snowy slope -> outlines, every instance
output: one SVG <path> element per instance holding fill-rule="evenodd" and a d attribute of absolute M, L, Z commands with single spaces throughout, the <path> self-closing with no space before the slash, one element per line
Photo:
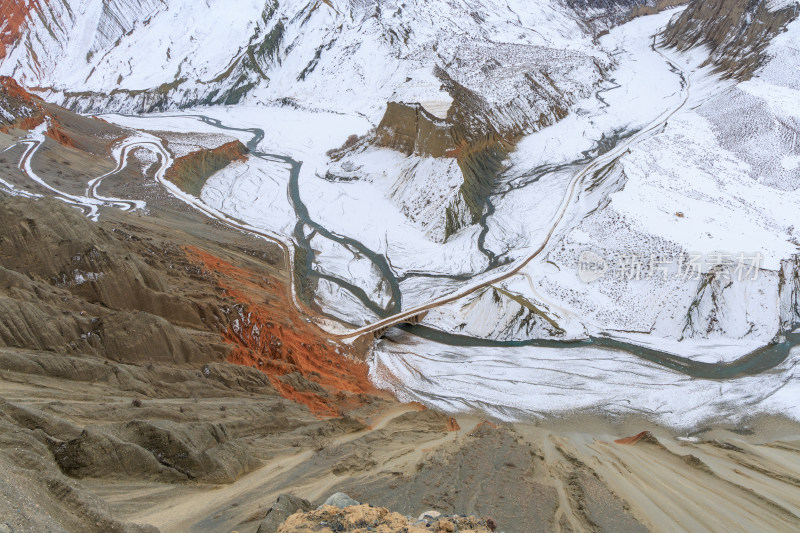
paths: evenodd
<path fill-rule="evenodd" d="M 593 176 L 574 202 L 545 254 L 513 277 L 484 291 L 431 311 L 424 323 L 440 331 L 493 340 L 494 346 L 444 336 L 441 342 L 396 332 L 377 346 L 371 370 L 373 380 L 402 397 L 451 411 L 488 411 L 505 420 L 578 412 L 643 413 L 671 426 L 692 427 L 711 421 L 741 422 L 746 404 L 748 414 L 777 413 L 797 419 L 797 347 L 779 366 L 756 376 L 709 382 L 651 363 L 629 351 L 578 345 L 524 345 L 525 339 L 611 338 L 685 357 L 687 361 L 707 363 L 731 362 L 758 348 L 785 346 L 786 334 L 798 327 L 798 282 L 800 161 L 798 89 L 800 23 L 796 21 L 764 46 L 764 62 L 747 82 L 724 81 L 707 60 L 711 51 L 702 46 L 681 54 L 665 52 L 684 73 L 688 85 L 674 94 L 688 96 L 687 103 L 658 130 L 629 148 L 612 168 Z M 603 93 L 604 109 L 579 101 L 576 114 L 523 140 L 511 157 L 508 175 L 517 186 L 530 175 L 526 168 L 568 163 L 594 143 L 600 134 L 624 126 L 637 129 L 670 99 L 669 75 L 643 45 L 657 28 L 648 16 L 613 30 L 604 41 L 611 48 L 624 43 L 613 78 L 622 86 Z M 516 258 L 542 239 L 531 228 L 546 227 L 553 214 L 536 208 L 523 213 L 524 205 L 535 205 L 533 192 L 552 197 L 567 187 L 552 170 L 495 203 L 487 244 Z M 578 276 L 583 255 L 587 250 L 608 261 L 609 271 L 589 283 Z M 664 77 L 654 93 L 636 84 Z M 678 275 L 681 260 L 686 274 L 690 263 L 697 266 L 696 275 Z M 735 271 L 740 254 L 746 257 L 744 276 Z M 650 257 L 664 263 L 651 275 Z M 573 175 L 576 167 L 566 167 L 565 176 Z"/>
<path fill-rule="evenodd" d="M 31 86 L 55 86 L 75 91 L 79 90 L 109 92 L 114 89 L 146 89 L 172 82 L 179 71 L 188 77 L 201 78 L 224 66 L 241 45 L 241 32 L 254 25 L 259 18 L 261 6 L 257 0 L 240 4 L 235 10 L 227 9 L 223 2 L 204 2 L 145 0 L 80 1 L 54 0 L 29 20 L 22 39 L 3 62 L 3 72 Z M 213 20 L 215 24 L 204 23 Z"/>
<path fill-rule="evenodd" d="M 0 63 L 0 73 L 6 73 L 39 90 L 44 97 L 83 112 L 143 112 L 209 104 L 290 105 L 303 109 L 361 115 L 377 126 L 390 102 L 425 106 L 447 123 L 450 142 L 482 143 L 487 138 L 513 139 L 555 122 L 570 112 L 575 102 L 591 95 L 613 61 L 597 46 L 580 13 L 555 0 L 531 4 L 520 0 L 439 0 L 431 2 L 366 1 L 242 0 L 231 10 L 229 1 L 211 0 L 200 4 L 183 0 L 119 0 L 110 2 L 59 0 L 30 16 L 22 38 Z M 395 205 L 428 239 L 440 242 L 477 221 L 483 208 L 483 195 L 462 176 L 465 162 L 422 155 L 390 167 L 381 162 L 381 154 L 369 154 L 348 163 Z M 370 160 L 379 162 L 376 172 L 370 173 Z M 320 146 L 322 153 L 335 146 Z"/>
<path fill-rule="evenodd" d="M 730 342 L 746 339 L 767 342 L 794 320 L 785 316 L 796 311 L 779 308 L 777 301 L 789 290 L 784 281 L 795 277 L 795 256 L 800 246 L 800 217 L 796 208 L 800 199 L 800 172 L 795 162 L 800 158 L 800 144 L 796 136 L 800 125 L 800 95 L 795 77 L 786 73 L 800 71 L 797 49 L 800 24 L 796 21 L 767 47 L 767 63 L 748 81 L 733 85 L 710 82 L 716 77 L 694 72 L 694 106 L 672 119 L 661 134 L 639 144 L 621 162 L 625 180 L 623 189 L 610 195 L 608 207 L 587 217 L 566 239 L 568 249 L 553 254 L 554 262 L 574 268 L 579 254 L 589 247 L 605 256 L 633 249 L 646 258 L 653 254 L 687 254 L 703 256 L 702 273 L 713 270 L 708 260 L 721 252 L 734 264 L 740 254 L 761 257 L 757 279 L 716 280 L 706 286 L 706 279 L 629 281 L 613 277 L 593 285 L 575 284 L 561 275 L 542 282 L 551 294 L 563 293 L 565 285 L 571 285 L 573 310 L 608 329 L 647 331 L 656 336 L 679 339 L 712 337 Z M 702 62 L 703 50 L 697 51 L 695 63 Z"/>
<path fill-rule="evenodd" d="M 678 76 L 657 52 L 649 49 L 650 38 L 671 14 L 636 20 L 612 31 L 602 42 L 615 51 L 619 67 L 612 74 L 615 85 L 602 95 L 602 105 L 594 108 L 591 100 L 578 103 L 578 111 L 557 125 L 525 138 L 509 159 L 509 192 L 492 198 L 494 213 L 488 219 L 487 247 L 512 259 L 522 258 L 541 242 L 568 182 L 579 166 L 568 164 L 609 132 L 636 130 L 687 95 L 689 99 L 661 130 L 629 148 L 616 165 L 595 176 L 578 198 L 542 258 L 499 287 L 508 294 L 515 294 L 544 312 L 564 332 L 544 333 L 543 337 L 566 338 L 601 332 L 617 335 L 640 332 L 667 343 L 680 340 L 672 349 L 688 354 L 696 353 L 697 343 L 712 338 L 723 344 L 738 345 L 740 355 L 759 343 L 767 343 L 792 323 L 797 310 L 777 303 L 793 292 L 786 280 L 795 279 L 795 258 L 800 242 L 798 210 L 800 183 L 796 77 L 786 74 L 800 71 L 797 53 L 797 21 L 767 47 L 768 60 L 749 82 L 738 83 L 722 80 L 706 62 L 708 51 L 702 47 L 688 54 L 668 54 L 683 70 L 688 87 L 681 89 Z M 428 323 L 451 332 L 466 327 L 474 335 L 497 339 L 531 338 L 529 320 L 517 317 L 518 329 L 510 327 L 510 317 L 520 311 L 502 300 L 490 307 L 478 294 L 439 309 L 429 315 Z M 583 252 L 591 251 L 607 261 L 612 271 L 594 283 L 583 283 L 577 274 Z M 713 276 L 718 262 L 741 268 L 734 279 Z M 681 261 L 686 268 L 690 260 L 699 263 L 697 275 L 676 275 Z M 657 260 L 659 269 L 671 269 L 668 275 L 649 275 Z M 756 260 L 756 274 L 739 279 Z M 535 175 L 528 168 L 557 169 Z"/>
<path fill-rule="evenodd" d="M 0 73 L 13 76 L 29 87 L 49 88 L 51 95 L 77 108 L 110 111 L 146 110 L 199 103 L 234 103 L 246 96 L 251 102 L 290 99 L 307 106 L 366 113 L 375 123 L 397 87 L 415 70 L 440 65 L 457 81 L 473 89 L 481 89 L 492 105 L 507 105 L 518 96 L 526 65 L 531 73 L 557 51 L 562 60 L 548 65 L 564 93 L 580 93 L 586 82 L 580 79 L 595 67 L 589 61 L 571 58 L 571 50 L 583 57 L 591 47 L 574 13 L 554 1 L 532 4 L 520 1 L 355 2 L 336 0 L 331 2 L 242 0 L 232 10 L 230 2 L 218 0 L 204 2 L 140 0 L 54 0 L 45 8 L 30 15 L 20 40 L 0 63 Z"/>

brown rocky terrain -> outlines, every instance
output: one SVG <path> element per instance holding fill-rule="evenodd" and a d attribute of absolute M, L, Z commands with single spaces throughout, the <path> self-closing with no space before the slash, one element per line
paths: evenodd
<path fill-rule="evenodd" d="M 132 363 L 207 364 L 229 360 L 259 368 L 272 377 L 287 396 L 301 397 L 319 413 L 336 414 L 323 398 L 374 392 L 367 379 L 364 367 L 335 354 L 334 349 L 315 328 L 292 314 L 290 296 L 278 274 L 234 264 L 202 249 L 140 236 L 142 228 L 127 223 L 106 230 L 82 217 L 78 211 L 52 200 L 38 201 L 6 199 L 0 207 L 0 223 L 4 228 L 0 248 L 6 291 L 0 301 L 4 319 L 0 327 L 0 345 L 14 348 L 43 350 L 64 354 L 91 354 L 115 361 Z"/>
<path fill-rule="evenodd" d="M 429 113 L 420 104 L 408 104 L 397 102 L 389 102 L 385 113 L 378 127 L 375 142 L 377 146 L 392 148 L 409 156 L 413 154 L 424 156 L 439 157 L 454 156 L 456 146 L 451 131 L 452 125 L 445 120 L 441 120 Z"/>
<path fill-rule="evenodd" d="M 180 187 L 183 191 L 195 196 L 199 195 L 208 178 L 234 161 L 241 161 L 246 159 L 247 149 L 240 141 L 236 140 L 224 144 L 218 147 L 206 150 L 200 150 L 177 158 L 166 174 L 166 178 Z"/>
<path fill-rule="evenodd" d="M 412 518 L 433 509 L 445 515 L 470 514 L 495 521 L 498 531 L 699 531 L 794 530 L 800 523 L 797 429 L 778 420 L 754 427 L 757 437 L 718 428 L 679 442 L 674 434 L 636 419 L 620 424 L 580 420 L 545 423 L 542 427 L 488 424 L 471 417 L 458 417 L 462 430 L 448 432 L 448 419 L 435 413 L 385 403 L 370 415 L 360 409 L 348 416 L 319 420 L 301 404 L 282 398 L 263 373 L 255 369 L 223 363 L 177 368 L 173 365 L 128 365 L 88 356 L 67 356 L 2 348 L 0 352 L 0 424 L 3 428 L 0 444 L 0 521 L 16 531 L 146 531 L 130 523 L 150 524 L 162 531 L 275 531 L 296 509 L 274 524 L 276 497 L 288 492 L 310 500 L 312 510 L 334 492 L 345 491 L 356 499 Z M 303 517 L 301 524 L 344 522 L 348 512 Z M 629 443 L 615 443 L 643 427 L 652 428 L 648 436 Z M 388 513 L 378 518 L 388 521 L 414 522 Z"/>
<path fill-rule="evenodd" d="M 787 24 L 799 15 L 795 6 L 790 4 L 780 9 L 771 9 L 771 2 L 758 0 L 712 0 L 690 2 L 688 6 L 665 30 L 663 36 L 667 45 L 683 51 L 699 45 L 707 45 L 710 50 L 709 63 L 728 76 L 740 80 L 749 79 L 753 73 L 764 61 L 764 52 L 772 37 L 783 31 Z"/>

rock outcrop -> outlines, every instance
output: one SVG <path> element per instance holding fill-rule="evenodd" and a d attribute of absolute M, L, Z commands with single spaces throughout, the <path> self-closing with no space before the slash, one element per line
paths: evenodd
<path fill-rule="evenodd" d="M 448 181 L 451 171 L 446 160 L 455 160 L 460 178 L 457 188 L 451 191 L 439 184 L 432 184 L 417 192 L 428 196 L 417 198 L 413 195 L 398 195 L 402 210 L 414 221 L 423 212 L 420 222 L 434 240 L 442 241 L 464 228 L 477 222 L 483 214 L 488 197 L 505 167 L 504 160 L 520 137 L 551 125 L 564 118 L 576 96 L 558 85 L 546 69 L 538 70 L 532 66 L 529 72 L 507 74 L 516 78 L 519 92 L 513 99 L 497 99 L 491 102 L 484 93 L 468 88 L 443 68 L 437 67 L 424 79 L 429 86 L 420 95 L 402 85 L 387 104 L 385 113 L 374 134 L 351 148 L 333 153 L 335 171 L 329 172 L 329 176 L 347 179 L 363 177 L 359 172 L 358 155 L 369 145 L 381 148 L 390 148 L 418 161 L 437 160 L 441 180 Z M 410 92 L 422 101 L 426 93 L 428 98 L 447 100 L 446 111 L 435 114 L 425 104 L 407 99 Z M 418 181 L 416 166 L 412 164 L 393 186 L 392 191 L 404 190 L 406 182 Z M 486 67 L 490 77 L 499 64 L 496 60 Z M 431 217 L 431 203 L 436 196 L 441 197 Z M 422 82 L 410 77 L 407 83 L 415 87 Z M 429 107 L 442 107 L 441 102 L 434 101 Z M 596 62 L 592 68 L 599 72 L 603 68 Z M 438 189 L 442 194 L 431 194 L 432 189 Z"/>
<path fill-rule="evenodd" d="M 312 507 L 309 501 L 294 496 L 289 494 L 281 494 L 277 499 L 275 503 L 268 509 L 266 517 L 259 526 L 257 533 L 277 533 L 281 525 L 291 516 L 297 512 L 305 512 L 310 511 Z"/>
<path fill-rule="evenodd" d="M 706 44 L 710 52 L 708 63 L 713 64 L 719 72 L 738 80 L 748 80 L 765 59 L 765 51 L 771 39 L 785 29 L 786 25 L 796 18 L 800 12 L 797 2 L 775 2 L 768 0 L 716 0 L 706 1 L 694 0 L 663 32 L 665 44 L 683 50 Z"/>
<path fill-rule="evenodd" d="M 654 14 L 670 7 L 684 4 L 689 0 L 566 0 L 566 4 L 582 17 L 586 25 L 594 30 L 598 35 L 606 33 L 609 29 L 639 16 Z"/>
<path fill-rule="evenodd" d="M 19 86 L 17 82 L 12 78 L 0 75 L 0 131 L 7 133 L 11 129 L 15 128 L 24 129 L 31 129 L 41 124 L 44 119 L 42 109 L 29 93 Z"/>
<path fill-rule="evenodd" d="M 339 509 L 344 509 L 348 507 L 361 505 L 360 502 L 356 501 L 346 494 L 340 492 L 332 495 L 317 509 L 320 510 L 327 506 L 331 507 L 335 507 Z"/>
<path fill-rule="evenodd" d="M 80 142 L 67 133 L 68 126 L 62 123 L 62 118 L 56 108 L 33 95 L 18 84 L 16 80 L 10 77 L 0 76 L 0 133 L 8 133 L 12 130 L 31 130 L 47 122 L 46 136 L 67 147 L 76 147 Z M 97 139 L 93 137 L 92 142 L 97 144 Z"/>
<path fill-rule="evenodd" d="M 211 149 L 200 150 L 175 159 L 173 164 L 166 173 L 165 178 L 174 183 L 183 191 L 194 196 L 199 196 L 208 178 L 234 161 L 241 161 L 246 159 L 248 150 L 240 141 L 236 140 Z"/>
<path fill-rule="evenodd" d="M 375 146 L 392 148 L 408 156 L 412 155 L 438 157 L 455 156 L 455 144 L 451 131 L 452 125 L 445 120 L 439 119 L 425 110 L 421 104 L 413 103 L 389 102 L 385 113 L 378 127 L 375 140 Z"/>

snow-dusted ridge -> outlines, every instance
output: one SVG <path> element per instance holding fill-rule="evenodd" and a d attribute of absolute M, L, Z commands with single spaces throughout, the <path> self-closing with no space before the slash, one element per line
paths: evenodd
<path fill-rule="evenodd" d="M 482 94 L 497 109 L 518 97 L 526 74 L 547 86 L 540 67 L 545 66 L 565 96 L 584 94 L 596 60 L 605 61 L 581 25 L 580 17 L 553 0 L 533 4 L 519 0 L 405 2 L 274 0 L 242 0 L 231 10 L 229 1 L 148 0 L 52 0 L 47 8 L 31 12 L 21 39 L 0 62 L 0 73 L 13 76 L 27 86 L 42 88 L 44 95 L 79 110 L 110 111 L 147 111 L 207 103 L 221 104 L 290 101 L 308 107 L 363 114 L 376 124 L 387 102 L 413 73 L 441 66 L 459 83 Z M 483 74 L 474 74 L 483 62 Z"/>
<path fill-rule="evenodd" d="M 181 1 L 154 6 L 145 19 L 121 17 L 127 31 L 90 74 L 68 48 L 51 49 L 76 71 L 50 93 L 77 107 L 107 106 L 108 110 L 157 109 L 200 103 L 238 103 L 141 116 L 106 115 L 108 120 L 141 130 L 221 133 L 255 144 L 253 156 L 210 177 L 198 199 L 163 179 L 171 157 L 161 139 L 143 134 L 114 148 L 120 166 L 131 149 L 141 146 L 159 154 L 163 164 L 156 177 L 173 196 L 228 225 L 278 242 L 287 255 L 287 268 L 315 279 L 313 298 L 332 337 L 347 340 L 425 315 L 426 337 L 391 331 L 391 342 L 378 341 L 371 364 L 374 381 L 403 397 L 453 411 L 483 410 L 505 419 L 596 409 L 616 414 L 644 412 L 670 425 L 691 425 L 713 419 L 736 420 L 744 404 L 758 412 L 800 414 L 792 401 L 797 355 L 791 330 L 800 322 L 799 199 L 800 141 L 798 27 L 795 21 L 764 50 L 765 62 L 746 83 L 723 78 L 706 62 L 713 50 L 701 47 L 681 52 L 662 48 L 658 35 L 678 10 L 633 20 L 595 41 L 575 17 L 552 2 L 537 4 L 468 1 L 455 3 L 285 2 L 265 10 L 256 1 L 246 5 L 247 16 L 230 22 L 248 37 L 205 56 L 197 45 L 167 31 L 162 21 L 186 12 Z M 434 125 L 432 138 L 454 124 L 468 133 L 509 133 L 511 148 L 476 220 L 466 204 L 460 145 L 438 144 L 436 156 L 397 134 L 407 151 L 373 142 L 388 101 Z M 609 261 L 620 255 L 687 257 L 745 253 L 761 257 L 752 277 L 729 279 L 714 276 L 719 266 L 702 264 L 697 277 L 604 275 L 587 283 L 578 276 L 586 250 Z M 768 375 L 731 375 L 714 384 L 685 376 L 686 369 L 726 368 L 760 347 L 776 356 Z M 116 82 L 108 74 L 131 58 L 130 41 L 152 34 L 153 58 L 170 51 L 161 71 L 135 68 Z M 56 72 L 37 71 L 17 48 L 1 66 L 40 80 L 56 81 Z M 66 198 L 88 207 L 124 202 L 96 196 L 102 176 L 90 183 L 86 197 Z M 94 93 L 69 95 L 80 74 Z M 208 16 L 221 7 L 213 1 L 196 9 Z M 353 137 L 356 146 L 328 155 Z M 651 351 L 664 355 L 664 361 L 647 362 Z M 37 145 L 26 141 L 28 162 Z"/>
<path fill-rule="evenodd" d="M 787 346 L 785 334 L 797 325 L 796 289 L 798 244 L 796 198 L 800 177 L 792 163 L 797 152 L 797 78 L 787 73 L 800 71 L 797 50 L 799 27 L 796 21 L 765 50 L 769 59 L 747 83 L 723 81 L 707 67 L 699 68 L 708 56 L 703 48 L 673 57 L 686 68 L 692 83 L 692 101 L 666 123 L 663 129 L 630 149 L 593 192 L 585 196 L 585 215 L 575 218 L 542 263 L 528 270 L 531 279 L 514 278 L 503 285 L 510 294 L 520 294 L 561 321 L 567 333 L 561 338 L 591 334 L 608 334 L 620 340 L 676 354 L 695 362 L 717 364 L 733 361 L 761 346 Z M 487 410 L 504 419 L 581 411 L 600 411 L 614 414 L 643 413 L 672 426 L 691 427 L 714 421 L 741 423 L 748 413 L 771 413 L 800 418 L 797 402 L 797 347 L 768 374 L 715 382 L 687 378 L 643 360 L 631 352 L 578 346 L 568 350 L 535 346 L 453 347 L 400 334 L 377 347 L 372 370 L 373 378 L 402 397 L 457 411 Z M 646 259 L 651 253 L 728 252 L 762 253 L 764 259 L 756 279 L 713 281 L 707 264 L 700 280 L 636 280 L 611 276 L 587 285 L 577 277 L 579 254 L 588 249 L 610 258 L 615 253 L 634 251 Z M 449 316 L 430 316 L 431 324 L 453 332 L 464 321 L 468 331 L 481 332 L 480 327 L 506 318 L 503 305 L 495 316 L 483 309 L 479 318 L 464 304 L 454 304 Z M 610 32 L 612 41 L 644 22 L 640 20 Z M 516 338 L 507 331 L 483 333 L 499 340 Z M 569 119 L 555 128 L 564 131 L 571 123 Z M 588 143 L 577 142 L 576 153 Z M 532 137 L 547 137 L 547 130 Z M 577 323 L 562 318 L 580 317 Z"/>

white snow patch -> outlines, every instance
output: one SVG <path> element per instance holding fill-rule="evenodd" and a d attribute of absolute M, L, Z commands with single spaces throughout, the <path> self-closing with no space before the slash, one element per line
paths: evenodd
<path fill-rule="evenodd" d="M 370 377 L 376 385 L 391 391 L 404 401 L 416 401 L 449 413 L 479 412 L 505 420 L 523 420 L 545 416 L 564 416 L 578 412 L 644 415 L 666 425 L 687 430 L 704 423 L 735 423 L 746 417 L 762 414 L 780 414 L 800 421 L 800 405 L 797 401 L 800 390 L 800 352 L 794 349 L 788 359 L 768 373 L 725 381 L 709 381 L 690 378 L 629 354 L 591 347 L 562 348 L 518 347 L 487 348 L 447 347 L 403 334 L 377 346 L 370 364 Z"/>
<path fill-rule="evenodd" d="M 454 99 L 446 92 L 442 90 L 442 82 L 433 74 L 432 69 L 427 69 L 419 69 L 409 74 L 407 80 L 396 89 L 391 97 L 390 101 L 406 103 L 419 103 L 427 111 L 439 119 L 446 119 Z"/>

